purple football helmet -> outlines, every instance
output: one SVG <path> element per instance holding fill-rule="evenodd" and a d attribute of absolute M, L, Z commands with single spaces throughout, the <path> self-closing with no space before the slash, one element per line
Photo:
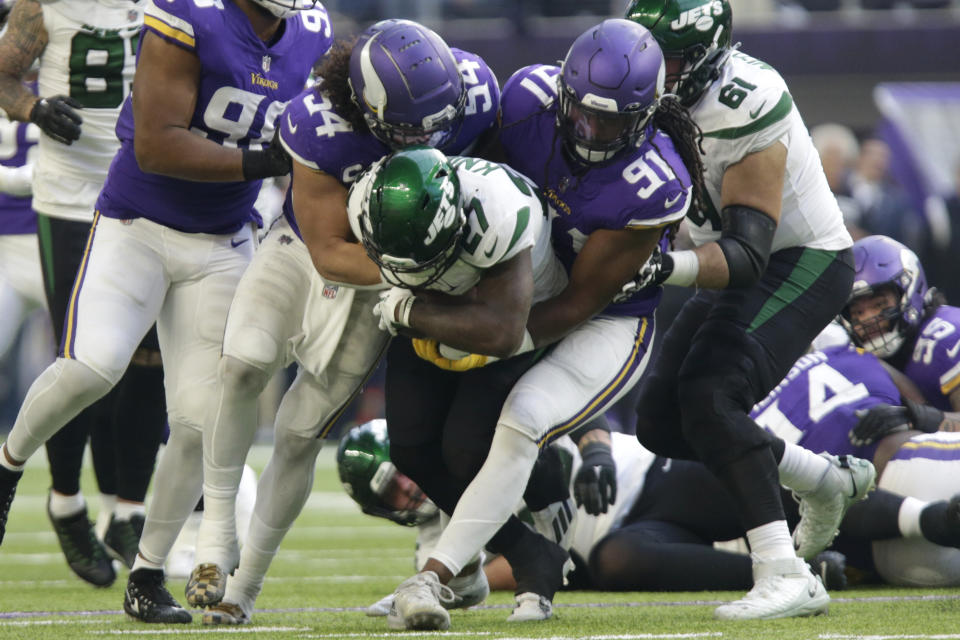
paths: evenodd
<path fill-rule="evenodd" d="M 886 236 L 873 235 L 860 239 L 853 246 L 856 272 L 850 300 L 841 313 L 840 320 L 853 342 L 881 358 L 891 357 L 900 349 L 906 339 L 920 324 L 924 318 L 929 289 L 922 266 L 916 254 L 902 244 Z M 851 318 L 850 305 L 854 300 L 874 296 L 887 290 L 893 291 L 898 301 L 894 306 L 883 310 L 880 314 L 863 321 L 855 321 Z"/>
<path fill-rule="evenodd" d="M 349 81 L 354 98 L 361 109 L 370 131 L 379 139 L 392 148 L 397 149 L 414 144 L 421 144 L 441 148 L 455 137 L 462 123 L 466 100 L 466 89 L 453 54 L 441 37 L 428 28 L 409 20 L 392 19 L 377 22 L 361 34 L 351 53 Z"/>
<path fill-rule="evenodd" d="M 661 50 L 650 31 L 636 23 L 621 19 L 608 19 L 579 36 L 568 51 L 559 76 L 559 95 L 558 126 L 568 149 L 586 163 L 604 162 L 626 147 L 639 145 L 643 141 L 647 124 L 656 110 L 664 90 L 665 66 Z"/>

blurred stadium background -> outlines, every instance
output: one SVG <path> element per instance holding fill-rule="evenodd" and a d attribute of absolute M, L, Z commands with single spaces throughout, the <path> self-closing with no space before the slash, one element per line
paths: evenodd
<path fill-rule="evenodd" d="M 884 233 L 898 238 L 919 253 L 932 283 L 942 289 L 953 304 L 960 302 L 960 155 L 960 0 L 731 0 L 734 13 L 734 39 L 745 51 L 777 68 L 786 80 L 823 157 L 853 234 Z M 397 16 L 419 20 L 436 29 L 451 45 L 482 54 L 503 84 L 513 71 L 526 64 L 558 61 L 576 36 L 602 18 L 622 16 L 627 0 L 324 0 L 338 37 L 348 37 L 380 18 Z M 52 357 L 46 344 L 44 312 L 37 312 L 25 323 L 10 346 L 0 345 L 0 433 L 10 428 L 26 388 Z M 344 421 L 353 422 L 378 417 L 383 403 L 375 380 Z M 263 439 L 268 439 L 272 417 L 288 376 L 282 376 L 262 401 Z M 12 318 L 10 295 L 0 283 L 0 307 Z"/>

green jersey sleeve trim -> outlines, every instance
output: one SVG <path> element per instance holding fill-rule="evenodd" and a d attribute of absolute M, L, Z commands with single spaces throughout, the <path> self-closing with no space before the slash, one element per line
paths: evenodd
<path fill-rule="evenodd" d="M 517 217 L 515 229 L 506 253 L 508 255 L 521 237 L 529 222 L 530 208 L 526 206 L 517 211 Z"/>
<path fill-rule="evenodd" d="M 722 139 L 734 139 L 744 137 L 755 133 L 786 117 L 792 111 L 793 103 L 792 98 L 789 93 L 784 92 L 775 107 L 764 116 L 744 126 L 718 130 L 711 132 L 706 132 L 702 135 L 706 137 Z"/>

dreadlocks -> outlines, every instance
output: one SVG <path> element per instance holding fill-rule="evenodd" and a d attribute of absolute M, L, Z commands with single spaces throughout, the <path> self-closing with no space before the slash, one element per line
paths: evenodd
<path fill-rule="evenodd" d="M 702 131 L 676 97 L 671 95 L 662 98 L 653 118 L 654 126 L 669 135 L 684 164 L 690 173 L 693 188 L 692 211 L 703 211 L 707 195 L 703 174 L 704 170 L 702 158 L 703 150 L 701 145 L 703 137 Z"/>
<path fill-rule="evenodd" d="M 350 123 L 355 130 L 362 131 L 367 129 L 361 109 L 355 100 L 349 83 L 350 59 L 353 47 L 358 38 L 341 39 L 336 41 L 317 69 L 317 74 L 322 80 L 315 89 L 318 94 L 322 92 L 331 100 L 335 112 Z"/>

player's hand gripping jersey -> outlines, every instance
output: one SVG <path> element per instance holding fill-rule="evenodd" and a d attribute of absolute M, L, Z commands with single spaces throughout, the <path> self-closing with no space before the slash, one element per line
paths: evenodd
<path fill-rule="evenodd" d="M 290 100 L 302 91 L 313 64 L 325 54 L 333 40 L 327 11 L 320 6 L 285 19 L 284 34 L 270 46 L 257 36 L 244 12 L 234 3 L 220 0 L 158 0 L 147 3 L 143 27 L 165 40 L 196 54 L 202 67 L 197 102 L 190 125 L 191 131 L 226 146 L 257 150 L 270 143 L 274 135 L 275 121 Z M 127 98 L 116 127 L 122 146 L 111 167 L 111 174 L 96 206 L 104 216 L 119 218 L 142 217 L 187 233 L 231 233 L 253 219 L 253 208 L 260 186 L 260 180 L 244 182 L 193 182 L 140 171 L 134 152 L 134 123 L 131 99 Z"/>
<path fill-rule="evenodd" d="M 648 134 L 637 148 L 621 152 L 609 162 L 593 166 L 590 170 L 567 159 L 556 127 L 558 66 L 532 65 L 518 70 L 505 84 L 502 98 L 501 137 L 510 165 L 537 181 L 546 197 L 552 228 L 553 245 L 565 267 L 569 270 L 589 234 L 599 229 L 634 229 L 664 227 L 679 221 L 686 215 L 691 201 L 691 183 L 689 174 L 667 136 L 649 125 Z M 610 305 L 603 313 L 614 315 L 647 315 L 653 311 L 661 295 L 659 287 L 638 292 L 625 302 Z M 665 239 L 660 246 L 666 250 Z"/>
<path fill-rule="evenodd" d="M 703 212 L 691 211 L 689 215 L 691 238 L 697 246 L 721 238 L 720 195 L 724 172 L 749 154 L 760 151 L 780 140 L 787 149 L 787 161 L 783 192 L 781 217 L 772 244 L 771 253 L 788 247 L 801 246 L 829 250 L 847 248 L 852 242 L 844 226 L 840 210 L 823 174 L 817 153 L 785 83 L 778 73 L 766 64 L 739 51 L 734 51 L 721 70 L 721 78 L 713 82 L 698 101 L 690 108 L 691 115 L 704 132 L 703 147 L 708 210 Z"/>

